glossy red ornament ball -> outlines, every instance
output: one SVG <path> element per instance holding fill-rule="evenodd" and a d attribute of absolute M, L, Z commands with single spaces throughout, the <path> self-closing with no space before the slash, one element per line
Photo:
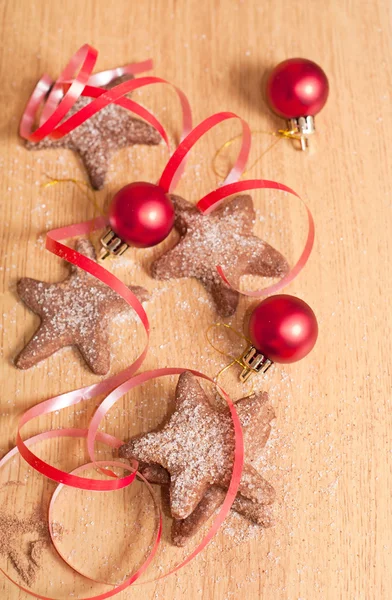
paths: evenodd
<path fill-rule="evenodd" d="M 270 75 L 267 85 L 267 94 L 270 105 L 273 111 L 280 116 L 286 119 L 297 118 L 303 116 L 314 116 L 321 110 L 327 101 L 329 90 L 329 85 L 327 77 L 323 70 L 314 62 L 306 59 L 298 58 L 293 58 L 282 62 L 275 67 Z"/>
<path fill-rule="evenodd" d="M 273 362 L 282 363 L 291 363 L 299 360 L 306 356 L 312 349 L 316 342 L 318 334 L 318 325 L 314 312 L 303 300 L 289 295 L 275 295 L 264 300 L 255 308 L 251 315 L 249 325 L 249 335 L 253 345 L 258 351 Z"/>
<path fill-rule="evenodd" d="M 134 182 L 122 188 L 113 198 L 109 211 L 109 221 L 112 229 L 118 237 L 129 245 L 142 248 L 154 246 L 164 240 L 173 228 L 175 215 L 174 208 L 169 196 L 163 189 L 156 185 L 144 182 Z"/>

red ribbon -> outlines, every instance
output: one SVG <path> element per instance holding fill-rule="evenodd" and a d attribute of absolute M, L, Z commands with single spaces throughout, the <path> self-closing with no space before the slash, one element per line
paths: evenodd
<path fill-rule="evenodd" d="M 204 214 L 208 214 L 214 210 L 227 198 L 235 194 L 255 189 L 276 189 L 294 195 L 301 201 L 307 212 L 308 222 L 308 232 L 304 247 L 298 260 L 285 276 L 276 283 L 255 291 L 243 291 L 232 285 L 219 264 L 217 270 L 220 276 L 227 285 L 242 294 L 253 297 L 260 297 L 277 292 L 294 280 L 306 264 L 313 248 L 315 232 L 314 221 L 310 210 L 300 196 L 293 190 L 287 186 L 274 181 L 257 179 L 251 180 L 237 181 L 243 172 L 250 152 L 251 134 L 248 124 L 234 113 L 222 112 L 210 116 L 192 130 L 188 136 L 181 142 L 169 160 L 160 178 L 159 185 L 167 192 L 172 191 L 178 179 L 178 172 L 182 167 L 183 162 L 194 145 L 204 134 L 218 124 L 228 119 L 235 118 L 240 119 L 243 129 L 242 144 L 236 162 L 221 186 L 217 188 L 200 199 L 196 206 Z"/>
<path fill-rule="evenodd" d="M 169 148 L 169 142 L 165 129 L 152 113 L 132 100 L 123 96 L 134 90 L 154 83 L 165 83 L 171 85 L 178 95 L 181 105 L 183 118 L 182 129 L 182 138 L 192 129 L 192 120 L 190 106 L 186 96 L 180 89 L 163 79 L 156 77 L 146 77 L 124 82 L 108 90 L 96 86 L 106 84 L 118 77 L 127 73 L 135 74 L 152 67 L 152 61 L 145 61 L 141 63 L 132 64 L 91 75 L 99 53 L 87 43 L 76 52 L 55 83 L 47 74 L 42 76 L 32 94 L 22 116 L 19 132 L 22 137 L 36 143 L 48 136 L 57 139 L 61 138 L 79 126 L 109 104 L 116 103 L 140 116 L 153 126 L 160 133 Z M 86 95 L 95 98 L 92 102 L 64 121 L 63 120 L 81 95 Z M 42 104 L 42 110 L 40 123 L 37 129 L 33 130 L 35 119 Z"/>
<path fill-rule="evenodd" d="M 125 487 L 124 482 L 129 485 L 134 481 L 136 474 L 140 475 L 135 469 L 116 461 L 93 462 L 82 466 L 69 473 L 57 469 L 53 472 L 54 467 L 41 460 L 37 463 L 37 457 L 27 448 L 36 442 L 57 437 L 86 437 L 91 439 L 93 444 L 95 439 L 105 443 L 115 448 L 121 446 L 122 442 L 110 435 L 97 431 L 101 421 L 116 401 L 133 388 L 152 379 L 163 376 L 180 374 L 186 371 L 190 371 L 195 375 L 210 382 L 215 383 L 211 378 L 195 370 L 182 368 L 157 369 L 134 376 L 126 381 L 112 392 L 99 406 L 91 422 L 89 430 L 83 430 L 71 428 L 44 432 L 24 441 L 20 440 L 20 444 L 0 460 L 0 468 L 5 464 L 19 451 L 28 464 L 49 478 L 70 486 L 93 491 L 103 491 Z M 167 577 L 186 565 L 202 551 L 216 533 L 228 514 L 236 496 L 240 482 L 243 464 L 243 439 L 241 425 L 234 405 L 228 394 L 216 383 L 218 388 L 227 402 L 233 422 L 235 443 L 233 469 L 229 486 L 223 503 L 208 532 L 190 555 L 183 561 L 164 575 L 157 577 L 154 581 Z M 121 484 L 110 488 L 97 484 L 114 483 L 79 477 L 75 474 L 92 466 L 120 466 L 131 471 L 131 475 L 115 479 Z M 156 552 L 161 538 L 162 520 L 159 510 L 159 522 L 156 537 L 151 551 L 137 572 L 125 580 L 122 584 L 107 592 L 85 599 L 86 600 L 103 600 L 115 595 L 134 583 L 147 568 Z M 82 390 L 78 390 L 63 396 L 63 401 L 55 408 L 49 405 L 56 398 L 40 403 L 25 413 L 24 417 L 34 409 L 34 416 L 41 416 L 49 412 L 70 406 L 85 399 L 79 395 Z M 53 600 L 55 599 L 34 593 L 20 585 L 2 570 L 5 576 L 22 590 L 29 594 L 44 600 Z M 55 491 L 50 503 L 49 516 L 53 510 L 54 503 L 62 488 L 61 484 Z M 65 559 L 57 548 L 55 539 L 52 535 L 52 541 L 59 554 L 68 565 L 75 570 L 73 566 Z M 96 384 L 89 388 L 97 390 L 101 384 Z M 68 395 L 68 402 L 64 399 Z M 151 488 L 148 484 L 151 493 Z"/>
<path fill-rule="evenodd" d="M 231 119 L 239 119 L 242 126 L 242 142 L 240 150 L 234 165 L 222 185 L 236 181 L 242 174 L 245 168 L 249 154 L 251 145 L 251 132 L 248 123 L 240 117 L 234 113 L 228 112 L 219 112 L 207 118 L 194 128 L 182 141 L 178 146 L 169 160 L 160 178 L 159 184 L 167 193 L 172 192 L 176 185 L 184 162 L 189 152 L 200 138 L 211 129 L 222 122 Z"/>
<path fill-rule="evenodd" d="M 38 83 L 29 101 L 21 120 L 20 135 L 35 142 L 49 135 L 57 139 L 66 135 L 109 104 L 116 103 L 139 115 L 156 128 L 169 148 L 168 137 L 161 123 L 146 109 L 125 96 L 131 91 L 155 83 L 169 83 L 163 79 L 154 77 L 146 77 L 122 83 L 109 90 L 102 89 L 96 85 L 104 85 L 114 79 L 127 73 L 135 74 L 153 66 L 151 61 L 132 64 L 91 75 L 97 59 L 97 50 L 86 44 L 77 51 L 54 84 L 48 76 L 44 75 Z M 234 113 L 224 112 L 215 114 L 207 118 L 191 131 L 191 110 L 187 99 L 181 90 L 173 86 L 180 100 L 183 116 L 183 139 L 169 160 L 161 176 L 159 184 L 166 192 L 173 191 L 182 173 L 186 156 L 195 144 L 205 133 L 218 124 L 232 118 L 240 119 L 243 131 L 242 143 L 239 154 L 233 167 L 220 187 L 203 197 L 197 204 L 202 213 L 206 214 L 218 206 L 222 200 L 238 192 L 260 188 L 282 190 L 298 197 L 304 205 L 308 215 L 308 233 L 304 248 L 299 259 L 286 275 L 277 283 L 255 291 L 240 291 L 232 285 L 219 264 L 216 269 L 225 283 L 242 294 L 254 297 L 261 297 L 279 291 L 294 279 L 304 267 L 310 255 L 314 241 L 314 223 L 310 210 L 296 192 L 284 185 L 273 181 L 261 180 L 237 181 L 244 171 L 250 149 L 251 133 L 248 124 Z M 61 122 L 81 95 L 92 96 L 94 100 L 66 120 Z M 40 106 L 49 90 L 51 90 L 44 104 L 39 128 L 33 131 L 33 123 Z"/>
<path fill-rule="evenodd" d="M 19 422 L 17 437 L 17 447 L 22 456 L 34 469 L 57 482 L 84 489 L 93 489 L 103 491 L 119 489 L 128 485 L 134 480 L 134 474 L 111 481 L 99 481 L 71 475 L 52 466 L 41 459 L 32 452 L 23 441 L 20 431 L 25 424 L 38 416 L 68 407 L 103 393 L 107 393 L 131 377 L 139 369 L 145 358 L 148 349 L 149 329 L 149 322 L 146 314 L 140 302 L 124 283 L 96 262 L 59 242 L 60 239 L 88 233 L 93 229 L 101 228 L 105 223 L 104 218 L 100 218 L 75 225 L 54 230 L 48 233 L 46 243 L 47 249 L 96 277 L 114 290 L 134 309 L 142 323 L 147 336 L 147 341 L 143 350 L 136 360 L 123 371 L 100 382 L 86 387 L 59 395 L 32 407 L 23 414 Z"/>
<path fill-rule="evenodd" d="M 33 134 L 32 131 L 35 117 L 39 107 L 53 83 L 50 77 L 45 75 L 40 79 L 29 100 L 21 120 L 20 127 L 20 135 L 32 141 L 38 141 L 49 135 L 58 123 L 64 118 L 67 113 L 73 106 L 81 94 L 95 65 L 97 58 L 97 51 L 85 43 L 73 56 L 61 74 L 58 81 L 54 83 L 52 90 L 43 108 L 43 117 L 39 128 Z M 56 107 L 61 81 L 72 78 L 77 70 L 77 73 L 70 88 Z"/>
<path fill-rule="evenodd" d="M 126 579 L 121 585 L 114 588 L 108 595 L 98 596 L 98 598 L 106 598 L 114 595 L 133 584 L 148 568 L 157 552 L 161 538 L 162 530 L 162 513 L 154 494 L 151 484 L 146 480 L 142 474 L 137 471 L 135 466 L 135 472 L 147 487 L 150 494 L 153 500 L 157 518 L 157 531 L 151 549 L 143 563 L 136 572 Z M 64 486 L 60 484 L 53 493 L 49 506 L 48 516 L 49 528 L 52 544 L 63 561 L 76 572 L 94 582 L 108 585 L 112 584 L 89 577 L 79 570 L 68 561 L 59 549 L 55 535 L 52 529 L 54 505 L 56 500 Z M 109 465 L 132 471 L 132 468 L 122 462 L 116 461 L 100 461 L 93 463 L 88 463 L 73 470 L 72 473 L 81 472 L 94 466 L 105 467 Z M 110 436 L 115 442 L 115 447 L 123 444 L 118 440 Z"/>
<path fill-rule="evenodd" d="M 33 407 L 24 413 L 20 420 L 17 435 L 17 446 L 0 461 L 0 467 L 19 451 L 22 457 L 37 471 L 62 485 L 95 491 L 106 491 L 124 488 L 134 481 L 136 474 L 135 469 L 128 469 L 132 473 L 124 477 L 118 477 L 110 471 L 104 472 L 115 477 L 111 482 L 81 477 L 76 474 L 88 467 L 83 466 L 70 473 L 58 469 L 38 457 L 29 447 L 34 442 L 54 437 L 87 437 L 88 450 L 95 466 L 99 467 L 103 464 L 94 460 L 94 446 L 95 438 L 115 447 L 121 444 L 118 439 L 114 444 L 114 438 L 98 431 L 99 425 L 106 414 L 117 400 L 134 387 L 155 377 L 167 375 L 179 374 L 189 369 L 159 369 L 133 376 L 141 365 L 147 353 L 149 332 L 149 324 L 147 316 L 136 296 L 117 278 L 97 263 L 61 243 L 60 240 L 74 236 L 86 234 L 105 225 L 107 221 L 103 216 L 94 220 L 57 229 L 48 233 L 46 243 L 47 249 L 94 276 L 120 294 L 123 298 L 137 313 L 146 331 L 147 341 L 144 349 L 136 360 L 125 370 L 98 383 L 51 398 Z M 112 391 L 99 406 L 92 419 L 88 430 L 65 429 L 45 432 L 25 441 L 21 438 L 21 428 L 32 419 L 75 404 L 111 390 Z M 234 406 L 230 398 L 223 389 L 218 386 L 228 404 L 233 421 L 235 441 L 235 452 L 232 475 L 226 497 L 208 532 L 197 547 L 185 560 L 158 579 L 168 576 L 187 564 L 205 548 L 225 519 L 236 496 L 241 477 L 243 461 L 243 443 L 241 426 Z M 188 149 L 180 158 L 178 153 L 168 170 L 163 173 L 169 174 L 171 190 L 182 168 L 185 156 L 203 133 L 219 122 L 237 116 L 231 113 L 220 113 L 200 124 L 193 135 L 187 141 Z M 87 600 L 103 600 L 116 594 L 135 582 L 146 569 L 158 547 L 161 529 L 161 516 L 157 536 L 151 552 L 139 570 L 124 582 L 110 591 Z M 243 144 L 231 176 L 244 169 L 250 142 L 249 129 L 246 123 L 242 120 L 244 135 Z M 6 577 L 24 591 L 44 600 L 53 600 L 43 596 L 34 594 L 14 581 L 5 573 Z M 196 371 L 191 372 L 213 383 L 209 377 Z M 51 503 L 51 508 L 61 488 L 56 491 Z M 105 465 L 118 466 L 117 462 L 109 461 Z"/>
<path fill-rule="evenodd" d="M 163 376 L 180 374 L 186 371 L 190 371 L 197 376 L 215 384 L 227 402 L 231 415 L 233 423 L 235 444 L 233 470 L 227 493 L 224 501 L 220 510 L 208 532 L 194 551 L 182 562 L 163 576 L 157 579 L 160 579 L 173 573 L 187 564 L 202 551 L 216 533 L 228 514 L 236 496 L 240 482 L 243 464 L 243 439 L 241 425 L 234 405 L 228 394 L 208 376 L 200 372 L 191 369 L 179 368 L 162 368 L 139 374 L 122 384 L 112 392 L 99 406 L 90 423 L 88 435 L 88 448 L 90 456 L 94 461 L 94 455 L 93 444 L 98 432 L 99 425 L 112 406 L 126 393 L 135 387 L 154 378 Z"/>
<path fill-rule="evenodd" d="M 135 573 L 128 577 L 119 585 L 114 587 L 107 592 L 86 598 L 83 600 L 104 600 L 117 594 L 133 584 L 147 569 L 157 552 L 161 538 L 162 530 L 162 515 L 151 486 L 143 476 L 137 472 L 135 467 L 130 467 L 124 463 L 116 461 L 98 461 L 97 466 L 105 466 L 120 467 L 132 472 L 133 481 L 136 475 L 141 478 L 146 485 L 153 499 L 157 516 L 158 525 L 155 537 L 151 549 L 143 563 Z M 26 446 L 30 446 L 42 440 L 63 437 L 71 437 L 82 438 L 87 436 L 88 430 L 69 428 L 49 431 L 36 435 L 25 441 Z M 48 515 L 50 536 L 54 547 L 59 555 L 66 564 L 75 571 L 79 573 L 60 552 L 56 544 L 56 539 L 53 534 L 51 526 L 54 503 L 64 485 L 60 484 L 55 490 L 50 501 Z M 5 572 L 1 567 L 0 570 L 4 576 L 21 590 L 30 595 L 43 600 L 56 600 L 56 599 L 38 594 L 22 586 Z M 98 440 L 114 448 L 120 447 L 123 442 L 112 436 L 98 431 L 97 438 Z M 17 454 L 18 449 L 15 447 L 0 460 L 0 468 L 6 464 L 11 458 Z M 70 475 L 83 471 L 93 465 L 89 463 L 76 468 Z M 86 577 L 92 581 L 97 582 L 94 578 Z"/>

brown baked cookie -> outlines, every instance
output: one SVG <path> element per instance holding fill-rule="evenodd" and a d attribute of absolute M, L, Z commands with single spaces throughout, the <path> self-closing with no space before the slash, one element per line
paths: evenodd
<path fill-rule="evenodd" d="M 193 374 L 185 371 L 179 378 L 176 391 L 176 406 L 175 411 L 166 424 L 157 431 L 137 436 L 121 447 L 120 456 L 134 459 L 147 463 L 151 466 L 160 466 L 167 470 L 170 476 L 170 498 L 171 512 L 174 519 L 186 519 L 194 511 L 209 489 L 214 486 L 227 488 L 231 478 L 234 456 L 234 433 L 232 421 L 228 409 L 218 411 L 212 407 L 203 389 Z M 236 408 L 245 434 L 248 428 L 256 433 L 258 425 L 262 432 L 267 425 L 262 422 L 263 407 L 267 398 L 266 394 L 255 394 L 237 401 Z M 247 499 L 259 504 L 265 504 L 266 491 L 273 495 L 272 489 L 250 464 L 246 463 L 238 492 Z M 252 456 L 258 445 L 257 435 L 248 435 L 247 451 Z"/>
<path fill-rule="evenodd" d="M 202 215 L 195 206 L 178 196 L 171 196 L 176 210 L 175 226 L 180 235 L 180 241 L 152 264 L 152 277 L 161 280 L 175 278 L 196 277 L 213 297 L 218 313 L 224 317 L 231 316 L 236 310 L 240 294 L 225 284 L 218 273 L 216 267 L 221 265 L 230 278 L 234 285 L 238 286 L 241 275 L 248 274 L 270 277 L 283 277 L 288 269 L 288 263 L 281 253 L 253 234 L 253 226 L 255 219 L 255 213 L 251 196 L 245 195 L 235 198 L 209 215 Z"/>
<path fill-rule="evenodd" d="M 110 104 L 97 113 L 81 125 L 59 140 L 54 140 L 47 138 L 37 143 L 28 141 L 25 146 L 30 150 L 37 150 L 53 148 L 67 148 L 76 152 L 80 157 L 87 171 L 92 187 L 98 190 L 104 186 L 106 175 L 112 155 L 117 151 L 130 145 L 138 144 L 155 145 L 160 143 L 162 137 L 152 126 L 141 120 L 133 117 L 130 111 L 115 104 Z M 66 116 L 69 117 L 90 103 L 92 98 L 81 96 Z M 108 89 L 120 83 L 124 80 L 134 78 L 131 76 L 117 78 L 107 86 L 101 86 Z"/>
<path fill-rule="evenodd" d="M 110 351 L 108 339 L 108 327 L 113 317 L 132 310 L 122 297 L 95 277 L 72 265 L 71 272 L 66 279 L 58 283 L 52 284 L 24 277 L 18 281 L 17 288 L 18 294 L 26 305 L 41 318 L 40 326 L 31 339 L 16 358 L 15 365 L 21 369 L 28 369 L 66 346 L 76 346 L 91 370 L 96 374 L 105 375 L 110 369 Z M 79 239 L 76 243 L 76 250 L 91 259 L 96 261 L 96 253 L 90 241 L 86 239 Z M 144 288 L 136 286 L 128 286 L 141 302 L 148 299 L 148 293 Z"/>
<path fill-rule="evenodd" d="M 172 527 L 172 540 L 175 545 L 182 546 L 186 544 L 209 519 L 217 508 L 222 504 L 227 491 L 217 486 L 212 486 L 207 491 L 193 512 L 185 519 L 173 520 Z M 258 395 L 262 404 L 262 409 L 243 431 L 244 439 L 245 460 L 251 461 L 259 456 L 269 437 L 271 429 L 270 422 L 276 417 L 273 408 L 267 403 L 268 395 L 264 393 Z M 272 504 L 275 498 L 274 488 L 264 479 L 262 503 L 255 503 L 238 493 L 232 506 L 233 510 L 261 527 L 266 528 L 272 526 L 272 520 L 266 505 Z M 141 462 L 137 468 L 150 483 L 168 487 L 170 483 L 170 476 L 167 470 L 156 464 L 149 464 Z"/>

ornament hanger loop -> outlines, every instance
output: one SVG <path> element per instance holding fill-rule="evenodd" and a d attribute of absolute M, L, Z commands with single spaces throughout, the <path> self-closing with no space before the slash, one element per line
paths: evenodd
<path fill-rule="evenodd" d="M 212 323 L 207 329 L 205 333 L 207 341 L 213 349 L 219 353 L 227 358 L 232 359 L 233 363 L 238 363 L 242 368 L 245 365 L 240 361 L 240 357 L 234 357 L 217 347 L 211 339 L 209 335 L 212 329 L 222 327 L 232 331 L 235 335 L 249 344 L 252 341 L 246 337 L 230 325 L 222 322 Z"/>
<path fill-rule="evenodd" d="M 270 144 L 246 170 L 242 173 L 242 177 L 245 177 L 261 160 L 270 150 L 280 142 L 283 138 L 293 140 L 293 139 L 300 140 L 300 136 L 294 131 L 280 129 L 276 133 L 275 131 L 257 130 L 251 130 L 252 138 L 256 135 L 267 135 L 276 137 L 277 139 Z M 221 147 L 217 149 L 212 160 L 212 168 L 216 176 L 225 179 L 225 174 L 218 170 L 217 163 L 218 159 L 225 150 L 243 136 L 237 135 L 226 141 Z"/>
<path fill-rule="evenodd" d="M 213 379 L 217 383 L 224 373 L 236 364 L 240 366 L 243 371 L 249 367 L 243 360 L 245 354 L 243 350 L 240 355 L 236 357 L 232 356 L 231 354 L 227 353 L 214 344 L 209 335 L 210 331 L 214 328 L 222 327 L 227 329 L 231 331 L 238 337 L 247 343 L 248 345 L 252 343 L 251 340 L 242 334 L 230 325 L 222 322 L 218 322 L 210 325 L 206 331 L 206 338 L 209 345 L 217 352 L 223 356 L 231 360 L 231 362 L 226 365 L 215 375 Z M 254 391 L 254 384 L 252 384 L 252 388 L 245 397 L 252 395 Z"/>
<path fill-rule="evenodd" d="M 100 215 L 101 217 L 105 217 L 103 211 L 96 201 L 95 195 L 89 184 L 87 182 L 73 178 L 63 178 L 59 179 L 57 178 L 53 178 L 45 173 L 45 175 L 49 181 L 41 185 L 45 188 L 51 187 L 58 184 L 65 183 L 71 183 L 78 187 L 86 197 L 95 209 L 96 213 Z"/>

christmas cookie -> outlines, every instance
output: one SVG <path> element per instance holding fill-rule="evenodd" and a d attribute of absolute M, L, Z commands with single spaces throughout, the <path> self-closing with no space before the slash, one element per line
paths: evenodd
<path fill-rule="evenodd" d="M 26 305 L 41 318 L 40 326 L 31 339 L 16 358 L 15 365 L 21 369 L 28 369 L 66 346 L 76 346 L 90 369 L 96 374 L 105 375 L 110 369 L 110 351 L 108 337 L 108 328 L 111 321 L 116 316 L 132 310 L 126 302 L 113 290 L 83 270 L 72 265 L 70 275 L 61 282 L 52 284 L 28 278 L 20 279 L 17 286 L 18 294 Z M 92 244 L 87 239 L 79 239 L 76 244 L 76 250 L 91 259 L 96 260 L 96 255 Z M 141 301 L 148 300 L 148 293 L 144 288 L 130 286 L 129 288 Z"/>
<path fill-rule="evenodd" d="M 112 155 L 122 148 L 136 144 L 156 145 L 160 143 L 162 137 L 153 127 L 141 120 L 134 118 L 130 111 L 115 104 L 109 104 L 81 125 L 59 140 L 54 140 L 47 138 L 37 143 L 27 141 L 26 146 L 29 150 L 37 150 L 53 148 L 67 148 L 76 152 L 82 160 L 88 174 L 92 187 L 98 190 L 104 186 L 106 175 Z M 91 102 L 91 98 L 81 96 L 66 116 L 71 116 Z M 115 79 L 110 85 L 104 87 L 108 89 L 132 77 L 128 77 Z"/>
<path fill-rule="evenodd" d="M 234 456 L 234 431 L 229 411 L 214 409 L 203 389 L 193 374 L 186 372 L 179 377 L 176 392 L 176 406 L 173 414 L 165 425 L 157 431 L 145 434 L 132 439 L 120 448 L 120 456 L 141 461 L 140 470 L 151 482 L 169 485 L 171 514 L 176 521 L 173 526 L 173 538 L 176 543 L 184 543 L 184 539 L 195 532 L 224 498 L 221 492 L 227 488 L 230 482 Z M 265 505 L 273 502 L 274 490 L 250 464 L 250 460 L 256 456 L 268 437 L 272 412 L 265 409 L 267 394 L 255 394 L 237 401 L 236 407 L 244 433 L 246 448 L 246 459 L 235 508 L 250 518 L 262 523 Z"/>
<path fill-rule="evenodd" d="M 281 253 L 253 234 L 253 226 L 255 215 L 252 199 L 249 195 L 236 197 L 228 203 L 207 216 L 201 214 L 195 206 L 178 196 L 171 196 L 176 210 L 175 226 L 180 235 L 180 241 L 152 264 L 152 276 L 160 280 L 165 279 L 189 277 L 196 277 L 212 296 L 218 313 L 224 317 L 231 316 L 236 310 L 240 294 L 225 284 L 219 275 L 216 268 L 219 264 L 226 271 L 234 285 L 238 286 L 241 275 L 248 274 L 269 277 L 283 277 L 288 269 L 288 263 Z"/>

